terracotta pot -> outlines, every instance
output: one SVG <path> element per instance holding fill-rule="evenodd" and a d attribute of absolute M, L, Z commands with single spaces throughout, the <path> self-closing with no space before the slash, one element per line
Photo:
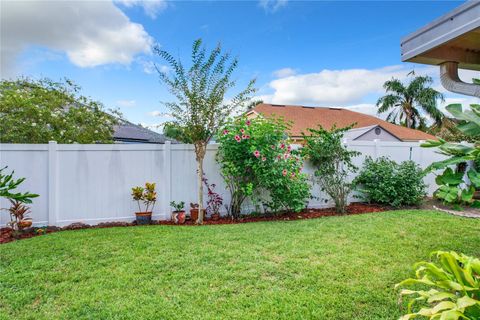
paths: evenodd
<path fill-rule="evenodd" d="M 198 218 L 198 214 L 199 210 L 197 209 L 190 209 L 190 214 L 191 220 L 196 221 Z M 204 216 L 205 218 L 205 215 L 206 209 L 202 209 L 203 218 Z"/>
<path fill-rule="evenodd" d="M 186 219 L 186 215 L 185 211 L 176 211 L 172 212 L 172 221 L 176 224 L 184 224 Z"/>
<path fill-rule="evenodd" d="M 476 191 L 475 192 L 473 198 L 477 200 L 480 200 L 480 191 L 478 190 Z"/>
<path fill-rule="evenodd" d="M 24 228 L 28 228 L 31 227 L 32 223 L 32 220 L 28 220 L 24 219 L 26 220 L 22 220 L 18 222 L 18 227 L 22 229 Z"/>
<path fill-rule="evenodd" d="M 220 214 L 218 213 L 215 213 L 211 214 L 211 219 L 214 221 L 216 221 L 220 219 Z"/>
<path fill-rule="evenodd" d="M 135 213 L 136 217 L 136 221 L 138 225 L 146 225 L 151 223 L 152 213 L 153 212 L 137 212 Z"/>

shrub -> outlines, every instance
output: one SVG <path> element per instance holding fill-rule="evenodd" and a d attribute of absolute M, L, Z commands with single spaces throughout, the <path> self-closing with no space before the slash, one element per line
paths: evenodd
<path fill-rule="evenodd" d="M 341 128 L 339 129 L 334 126 L 331 130 L 326 130 L 321 127 L 318 129 L 308 129 L 309 135 L 302 134 L 306 144 L 302 150 L 303 154 L 307 157 L 316 168 L 315 177 L 321 188 L 325 192 L 335 201 L 335 208 L 338 213 L 345 213 L 349 194 L 352 192 L 352 185 L 347 179 L 349 174 L 357 169 L 352 163 L 352 159 L 360 153 L 348 150 L 343 144 L 342 140 L 344 133 L 352 127 Z"/>
<path fill-rule="evenodd" d="M 407 279 L 396 285 L 396 288 L 408 286 L 413 286 L 417 289 L 419 285 L 427 288 L 421 288 L 424 290 L 416 290 L 404 289 L 400 292 L 400 296 L 411 296 L 408 305 L 408 314 L 404 315 L 401 319 L 405 320 L 416 318 L 420 316 L 430 319 L 480 319 L 480 260 L 478 259 L 454 252 L 447 252 L 439 251 L 432 254 L 437 258 L 435 262 L 420 262 L 415 265 L 416 271 L 416 277 L 413 279 Z"/>
<path fill-rule="evenodd" d="M 248 196 L 267 206 L 275 212 L 281 209 L 299 211 L 304 208 L 310 195 L 306 175 L 301 172 L 303 162 L 299 153 L 291 148 L 285 134 L 288 127 L 282 119 L 267 119 L 259 117 L 252 120 L 243 117 L 232 120 L 223 127 L 217 139 L 220 144 L 216 160 L 221 164 L 221 171 L 231 195 L 231 203 L 229 207 L 229 213 L 235 218 L 239 217 L 241 205 Z"/>
<path fill-rule="evenodd" d="M 370 157 L 367 157 L 359 174 L 354 181 L 358 191 L 362 192 L 361 197 L 370 202 L 391 205 L 395 207 L 419 204 L 426 195 L 426 186 L 423 180 L 424 174 L 421 168 L 412 161 L 404 161 L 399 164 L 394 161 L 384 157 L 375 160 Z"/>

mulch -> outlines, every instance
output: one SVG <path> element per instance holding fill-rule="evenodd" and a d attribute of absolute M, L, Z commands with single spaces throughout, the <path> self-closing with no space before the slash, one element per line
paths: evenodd
<path fill-rule="evenodd" d="M 249 215 L 244 216 L 237 220 L 233 220 L 227 217 L 223 217 L 217 220 L 206 219 L 203 225 L 235 224 L 268 221 L 286 221 L 310 219 L 333 216 L 340 216 L 335 212 L 334 208 L 325 208 L 323 209 L 307 209 L 301 213 L 287 212 L 275 215 L 272 214 L 259 216 Z M 0 244 L 22 239 L 30 238 L 56 232 L 67 230 L 75 230 L 93 228 L 128 227 L 138 226 L 135 222 L 131 223 L 127 222 L 106 222 L 95 225 L 90 225 L 79 222 L 61 228 L 51 226 L 38 228 L 34 227 L 26 229 L 20 232 L 14 233 L 11 228 L 0 228 Z M 372 204 L 358 203 L 353 203 L 348 206 L 346 215 L 352 215 L 385 211 L 386 207 Z M 151 225 L 175 225 L 172 221 L 162 220 L 154 220 Z M 188 220 L 182 225 L 191 226 L 198 226 L 194 221 Z"/>

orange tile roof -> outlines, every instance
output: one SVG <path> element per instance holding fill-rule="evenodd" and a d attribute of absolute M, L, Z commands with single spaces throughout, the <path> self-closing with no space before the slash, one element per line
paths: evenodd
<path fill-rule="evenodd" d="M 431 139 L 436 139 L 434 136 L 421 131 L 404 127 L 387 122 L 376 117 L 342 108 L 314 107 L 310 107 L 286 105 L 259 104 L 252 110 L 267 117 L 274 115 L 285 119 L 284 120 L 293 122 L 290 132 L 292 137 L 298 137 L 309 128 L 316 128 L 320 125 L 324 128 L 330 129 L 334 124 L 338 127 L 345 127 L 355 123 L 354 128 L 359 128 L 378 125 L 401 140 L 406 141 L 415 141 Z"/>

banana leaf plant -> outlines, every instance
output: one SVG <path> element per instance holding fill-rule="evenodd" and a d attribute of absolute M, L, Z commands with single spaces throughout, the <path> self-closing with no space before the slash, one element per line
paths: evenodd
<path fill-rule="evenodd" d="M 453 252 L 438 251 L 431 254 L 434 260 L 421 262 L 415 264 L 416 273 L 415 278 L 407 279 L 397 284 L 394 288 L 403 288 L 400 292 L 401 300 L 405 297 L 409 297 L 407 308 L 407 313 L 400 319 L 404 320 L 420 318 L 444 320 L 472 319 L 480 319 L 480 260 L 476 258 Z"/>
<path fill-rule="evenodd" d="M 470 181 L 464 181 L 464 176 L 463 172 L 455 172 L 448 167 L 471 161 L 480 161 L 480 144 L 477 142 L 473 144 L 455 143 L 448 142 L 442 139 L 437 140 L 428 140 L 420 146 L 428 148 L 435 147 L 439 149 L 439 153 L 449 156 L 447 159 L 433 163 L 425 170 L 428 172 L 445 169 L 442 175 L 437 176 L 436 182 L 440 186 L 435 193 L 435 196 L 447 203 L 455 203 L 474 204 L 480 207 L 480 203 L 473 201 L 473 197 L 476 189 L 480 188 L 480 175 L 473 167 L 468 170 L 467 175 Z M 452 104 L 446 107 L 447 111 L 455 118 L 461 122 L 456 127 L 466 135 L 471 136 L 476 140 L 480 137 L 480 105 L 474 104 L 470 105 L 470 109 L 463 109 L 461 104 Z"/>
<path fill-rule="evenodd" d="M 473 145 L 469 145 L 461 143 L 451 143 L 439 138 L 438 140 L 428 140 L 421 146 L 426 148 L 435 147 L 439 148 L 439 153 L 450 156 L 450 158 L 442 161 L 432 163 L 427 170 L 431 171 L 445 168 L 451 165 L 457 164 L 471 160 L 475 160 L 480 158 L 480 147 L 477 142 Z M 462 121 L 456 127 L 466 135 L 480 139 L 480 105 L 476 104 L 470 105 L 470 110 L 466 109 L 463 109 L 461 104 L 452 104 L 446 107 L 446 109 L 455 119 Z"/>

